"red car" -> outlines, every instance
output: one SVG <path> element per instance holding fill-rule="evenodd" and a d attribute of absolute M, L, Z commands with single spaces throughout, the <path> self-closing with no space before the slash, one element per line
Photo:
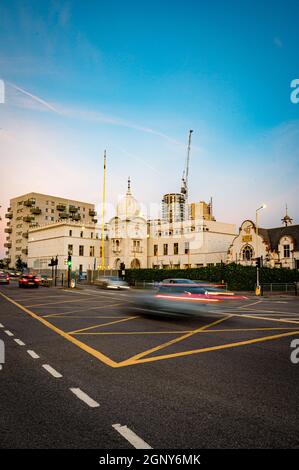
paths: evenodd
<path fill-rule="evenodd" d="M 10 282 L 10 278 L 8 274 L 2 271 L 1 273 L 0 271 L 0 284 L 7 284 L 7 286 Z"/>
<path fill-rule="evenodd" d="M 22 275 L 19 279 L 19 287 L 33 287 L 38 288 L 40 284 L 40 279 L 36 276 L 32 274 L 24 274 L 26 275 Z"/>

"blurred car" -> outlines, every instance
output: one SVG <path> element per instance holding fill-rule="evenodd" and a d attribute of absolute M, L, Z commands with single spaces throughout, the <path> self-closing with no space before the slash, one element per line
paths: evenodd
<path fill-rule="evenodd" d="M 190 279 L 176 278 L 172 278 L 168 279 L 165 279 L 161 282 L 164 284 L 194 284 L 197 282 Z"/>
<path fill-rule="evenodd" d="M 115 276 L 106 276 L 97 280 L 95 283 L 99 288 L 106 289 L 113 289 L 117 290 L 124 289 L 130 289 L 129 285 L 126 282 L 119 278 Z"/>
<path fill-rule="evenodd" d="M 19 276 L 23 273 L 19 272 L 18 272 L 14 270 L 11 270 L 8 272 L 10 279 L 13 279 L 11 280 L 19 278 Z"/>
<path fill-rule="evenodd" d="M 143 294 L 136 298 L 137 307 L 155 311 L 173 313 L 177 313 L 185 315 L 196 314 L 208 309 L 210 305 L 213 307 L 221 302 L 235 300 L 243 300 L 248 299 L 244 296 L 237 295 L 232 292 L 228 293 L 225 291 L 214 291 L 212 287 L 203 286 L 195 283 L 179 284 L 171 284 L 161 283 L 157 291 L 150 294 Z"/>
<path fill-rule="evenodd" d="M 9 274 L 4 272 L 5 271 L 0 271 L 0 284 L 4 284 L 8 285 L 10 282 L 10 278 Z"/>
<path fill-rule="evenodd" d="M 46 287 L 50 287 L 50 285 L 52 285 L 53 278 L 49 276 L 45 275 L 41 275 L 40 278 L 40 285 Z"/>
<path fill-rule="evenodd" d="M 19 279 L 19 286 L 20 288 L 29 287 L 33 287 L 38 288 L 40 284 L 40 278 L 39 278 L 33 274 L 23 274 Z"/>

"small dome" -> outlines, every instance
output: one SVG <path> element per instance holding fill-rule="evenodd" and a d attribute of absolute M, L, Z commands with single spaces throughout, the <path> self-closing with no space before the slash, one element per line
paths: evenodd
<path fill-rule="evenodd" d="M 116 213 L 117 217 L 122 218 L 126 218 L 124 219 L 140 216 L 140 206 L 138 202 L 132 194 L 131 192 L 130 183 L 130 179 L 129 177 L 128 184 L 128 189 L 125 196 L 123 196 L 120 200 L 117 205 Z"/>

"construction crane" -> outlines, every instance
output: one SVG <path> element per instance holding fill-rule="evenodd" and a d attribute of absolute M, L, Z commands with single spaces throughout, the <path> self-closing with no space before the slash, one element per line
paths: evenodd
<path fill-rule="evenodd" d="M 193 131 L 194 130 L 190 130 L 189 132 L 189 136 L 188 143 L 187 153 L 184 171 L 183 172 L 181 189 L 181 193 L 185 196 L 185 200 L 189 199 L 188 198 L 188 184 L 189 166 L 190 156 L 191 142 L 191 138 Z"/>

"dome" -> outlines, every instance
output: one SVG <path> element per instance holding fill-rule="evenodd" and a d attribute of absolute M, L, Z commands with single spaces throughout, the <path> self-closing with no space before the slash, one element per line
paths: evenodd
<path fill-rule="evenodd" d="M 116 213 L 117 217 L 122 218 L 131 218 L 136 217 L 140 215 L 140 206 L 138 202 L 134 197 L 131 192 L 130 183 L 130 179 L 129 177 L 128 184 L 128 189 L 125 196 L 123 196 L 120 200 L 117 205 Z"/>

